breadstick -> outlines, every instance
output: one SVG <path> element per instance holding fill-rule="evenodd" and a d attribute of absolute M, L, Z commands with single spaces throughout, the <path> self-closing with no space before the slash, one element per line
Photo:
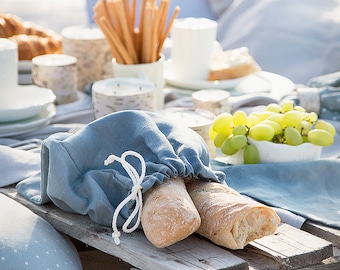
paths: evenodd
<path fill-rule="evenodd" d="M 110 31 L 103 23 L 98 17 L 99 16 L 94 15 L 93 18 L 94 20 L 102 30 L 104 35 L 105 35 L 106 39 L 107 40 L 111 50 L 112 56 L 115 57 L 117 62 L 120 63 L 124 63 L 124 59 L 122 57 L 119 49 L 116 45 L 111 36 L 111 32 Z"/>
<path fill-rule="evenodd" d="M 127 49 L 133 61 L 133 63 L 138 63 L 137 55 L 135 51 L 135 49 L 133 45 L 132 36 L 130 32 L 129 31 L 129 25 L 126 19 L 127 18 L 128 18 L 126 13 L 125 12 L 124 3 L 120 0 L 116 0 L 113 2 L 116 10 L 116 12 L 118 16 L 119 25 L 120 25 L 123 38 L 125 46 Z"/>
<path fill-rule="evenodd" d="M 157 54 L 158 56 L 161 52 L 162 51 L 165 40 L 168 36 L 172 27 L 172 26 L 180 11 L 180 7 L 178 6 L 176 6 L 175 10 L 169 22 L 165 32 L 164 32 L 162 37 L 161 38 L 159 42 L 160 46 L 159 45 Z"/>
<path fill-rule="evenodd" d="M 159 6 L 159 18 L 158 35 L 158 40 L 159 42 L 162 38 L 163 32 L 165 29 L 165 25 L 167 20 L 167 16 L 169 8 L 169 1 L 167 0 L 162 0 Z"/>
<path fill-rule="evenodd" d="M 112 35 L 111 36 L 112 40 L 115 44 L 119 50 L 123 59 L 125 64 L 133 64 L 133 60 L 130 56 L 124 45 L 120 39 L 115 31 L 111 31 Z M 101 17 L 100 20 L 103 24 L 102 25 L 107 28 L 108 31 L 110 31 L 109 24 L 106 19 L 105 17 Z"/>
<path fill-rule="evenodd" d="M 143 194 L 143 208 L 141 214 L 141 222 L 145 235 L 152 244 L 159 248 L 166 247 L 184 239 L 196 231 L 200 224 L 200 217 L 186 189 L 183 178 L 174 178 L 165 181 L 161 184 L 155 186 Z"/>
<path fill-rule="evenodd" d="M 110 0 L 107 2 L 108 12 L 110 15 L 111 20 L 113 27 L 113 31 L 115 31 L 120 39 L 121 40 L 123 40 L 123 36 L 121 23 L 118 16 L 118 12 L 115 7 L 114 0 Z"/>
<path fill-rule="evenodd" d="M 152 26 L 151 28 L 152 22 L 152 10 L 151 3 L 147 2 L 145 7 L 144 14 L 143 26 L 142 39 L 142 63 L 146 63 L 150 62 L 151 56 L 151 44 Z"/>
<path fill-rule="evenodd" d="M 158 58 L 157 54 L 158 46 L 158 40 L 157 36 L 158 32 L 158 28 L 159 24 L 158 25 L 159 17 L 159 12 L 158 7 L 153 7 L 152 12 L 152 16 L 153 22 L 151 26 L 151 44 L 150 51 L 151 49 L 149 61 L 147 62 L 155 62 Z"/>

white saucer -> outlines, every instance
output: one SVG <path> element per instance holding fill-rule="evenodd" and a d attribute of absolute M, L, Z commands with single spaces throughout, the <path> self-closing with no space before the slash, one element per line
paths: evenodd
<path fill-rule="evenodd" d="M 6 137 L 18 135 L 22 134 L 27 133 L 45 126 L 46 125 L 50 122 L 51 118 L 55 115 L 56 111 L 55 105 L 51 102 L 44 110 L 37 115 L 33 117 L 20 121 L 18 121 L 10 123 L 6 123 L 0 124 L 0 137 Z"/>
<path fill-rule="evenodd" d="M 164 70 L 164 74 L 165 80 L 167 84 L 172 86 L 181 88 L 194 90 L 209 89 L 231 89 L 233 88 L 248 77 L 248 76 L 243 77 L 235 79 L 227 80 L 214 81 L 202 80 L 193 80 L 177 79 L 172 69 L 172 59 L 165 61 Z"/>
<path fill-rule="evenodd" d="M 7 104 L 0 108 L 0 122 L 11 122 L 26 119 L 34 116 L 38 114 L 45 109 L 48 104 L 53 103 L 56 97 L 52 90 L 44 88 L 39 87 L 34 85 L 24 86 L 18 85 L 16 90 L 15 97 L 14 101 Z"/>

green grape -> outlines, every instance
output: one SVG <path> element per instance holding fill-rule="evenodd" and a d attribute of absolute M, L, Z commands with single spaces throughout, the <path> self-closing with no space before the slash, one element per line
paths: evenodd
<path fill-rule="evenodd" d="M 262 111 L 264 112 L 260 112 L 258 115 L 258 116 L 261 122 L 262 121 L 268 119 L 268 117 L 273 116 L 271 115 L 276 115 L 276 113 L 271 111 Z"/>
<path fill-rule="evenodd" d="M 289 111 L 285 113 L 284 112 L 283 119 L 283 123 L 287 125 L 287 126 L 291 126 L 295 127 L 300 124 L 300 123 L 303 119 L 304 116 L 301 112 L 297 111 L 292 110 L 294 111 Z"/>
<path fill-rule="evenodd" d="M 247 117 L 247 121 L 246 126 L 249 128 L 259 123 L 260 122 L 260 118 L 254 114 L 255 115 L 250 115 Z"/>
<path fill-rule="evenodd" d="M 231 137 L 230 141 L 230 145 L 233 149 L 238 150 L 242 149 L 247 143 L 247 137 L 244 135 L 235 135 Z"/>
<path fill-rule="evenodd" d="M 306 136 L 308 133 L 312 128 L 312 124 L 309 122 L 305 120 L 303 120 L 296 128 L 302 136 Z"/>
<path fill-rule="evenodd" d="M 301 106 L 294 106 L 294 110 L 302 112 L 306 112 L 305 108 L 304 108 Z"/>
<path fill-rule="evenodd" d="M 256 147 L 256 146 L 250 144 L 250 145 L 247 144 L 244 149 L 243 157 L 244 159 L 244 164 L 256 164 L 260 163 L 260 158 L 259 153 Z"/>
<path fill-rule="evenodd" d="M 229 128 L 231 123 L 232 123 L 233 118 L 231 114 L 229 113 L 220 113 L 215 119 L 212 125 L 212 129 L 216 132 L 219 133 L 224 132 L 225 129 Z"/>
<path fill-rule="evenodd" d="M 284 131 L 284 135 L 285 141 L 286 144 L 294 146 L 299 145 L 303 143 L 303 139 L 301 135 L 297 129 L 293 127 L 288 126 Z"/>
<path fill-rule="evenodd" d="M 282 103 L 281 104 L 281 108 L 282 106 L 283 113 L 290 111 L 292 111 L 294 108 L 294 102 L 291 100 L 287 100 L 285 101 Z"/>
<path fill-rule="evenodd" d="M 217 134 L 218 133 L 214 131 L 212 127 L 212 124 L 209 128 L 208 135 L 209 133 L 209 138 L 214 141 L 215 138 Z"/>
<path fill-rule="evenodd" d="M 233 120 L 234 126 L 245 125 L 246 125 L 247 119 L 247 114 L 243 111 L 240 110 L 236 111 L 233 115 Z"/>
<path fill-rule="evenodd" d="M 223 154 L 228 155 L 234 155 L 239 150 L 234 149 L 231 145 L 231 138 L 233 136 L 231 136 L 227 138 L 226 138 L 221 147 L 221 150 Z"/>
<path fill-rule="evenodd" d="M 244 125 L 241 125 L 234 127 L 232 134 L 235 135 L 246 135 L 248 131 L 248 128 Z"/>
<path fill-rule="evenodd" d="M 275 114 L 270 116 L 266 119 L 272 121 L 273 121 L 277 123 L 283 128 L 287 127 L 286 126 L 283 122 L 283 118 L 284 114 Z"/>
<path fill-rule="evenodd" d="M 254 126 L 249 129 L 249 137 L 255 140 L 259 140 L 270 141 L 274 136 L 274 132 L 275 134 L 274 128 L 267 124 L 263 124 L 261 123 L 259 124 Z"/>
<path fill-rule="evenodd" d="M 306 116 L 305 120 L 306 120 L 313 124 L 314 123 L 318 120 L 318 115 L 314 112 L 309 112 L 311 113 L 307 113 Z"/>
<path fill-rule="evenodd" d="M 334 138 L 331 133 L 325 130 L 321 129 L 314 129 L 308 132 L 308 141 L 313 144 L 321 146 L 329 146 L 333 144 L 334 140 Z"/>
<path fill-rule="evenodd" d="M 214 139 L 214 143 L 215 147 L 220 148 L 221 148 L 221 147 L 223 143 L 230 135 L 231 134 L 225 133 L 217 133 Z"/>
<path fill-rule="evenodd" d="M 279 124 L 271 120 L 267 120 L 269 119 L 262 121 L 261 124 L 267 124 L 271 126 L 274 130 L 274 135 L 278 135 L 281 134 L 283 129 L 282 128 Z"/>
<path fill-rule="evenodd" d="M 322 129 L 328 131 L 333 136 L 337 135 L 336 134 L 336 130 L 334 126 L 330 123 L 326 121 L 322 120 L 318 120 L 315 125 L 315 129 Z"/>
<path fill-rule="evenodd" d="M 266 106 L 266 111 L 269 111 L 277 113 L 281 113 L 283 111 L 281 106 L 279 104 L 273 103 L 271 103 Z"/>

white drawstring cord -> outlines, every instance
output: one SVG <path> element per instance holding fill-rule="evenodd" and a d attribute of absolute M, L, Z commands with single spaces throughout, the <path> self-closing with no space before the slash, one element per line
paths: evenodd
<path fill-rule="evenodd" d="M 115 210 L 112 221 L 112 227 L 113 231 L 112 236 L 116 244 L 119 245 L 120 243 L 120 233 L 117 227 L 117 221 L 119 213 L 124 206 L 131 200 L 135 200 L 136 202 L 135 208 L 129 217 L 122 226 L 123 232 L 130 233 L 137 229 L 140 223 L 142 206 L 142 188 L 141 184 L 145 176 L 146 170 L 146 165 L 143 157 L 139 153 L 132 151 L 127 151 L 122 154 L 121 158 L 114 155 L 110 155 L 104 162 L 105 167 L 106 166 L 116 161 L 120 162 L 125 170 L 127 172 L 133 183 L 133 188 L 132 186 L 131 192 L 128 197 L 127 197 L 119 204 Z M 140 175 L 139 175 L 134 167 L 124 159 L 129 155 L 137 157 L 140 161 L 142 166 L 142 171 Z M 128 228 L 132 220 L 138 213 L 138 217 L 135 224 L 132 228 Z"/>

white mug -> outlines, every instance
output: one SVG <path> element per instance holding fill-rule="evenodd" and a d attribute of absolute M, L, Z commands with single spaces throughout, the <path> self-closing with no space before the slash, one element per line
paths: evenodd
<path fill-rule="evenodd" d="M 177 19 L 173 24 L 171 32 L 172 45 L 171 49 L 172 69 L 173 70 L 175 79 L 180 80 L 206 80 L 208 77 L 210 68 L 212 61 L 217 32 L 217 22 L 206 18 L 197 18 L 187 17 L 189 18 Z"/>
<path fill-rule="evenodd" d="M 113 74 L 115 78 L 139 78 L 146 79 L 152 81 L 155 85 L 156 91 L 154 99 L 154 103 L 157 109 L 162 109 L 164 105 L 164 88 L 165 84 L 164 73 L 164 57 L 163 55 L 155 62 L 146 63 L 138 64 L 125 64 L 117 63 L 115 59 L 112 59 L 113 70 Z"/>

